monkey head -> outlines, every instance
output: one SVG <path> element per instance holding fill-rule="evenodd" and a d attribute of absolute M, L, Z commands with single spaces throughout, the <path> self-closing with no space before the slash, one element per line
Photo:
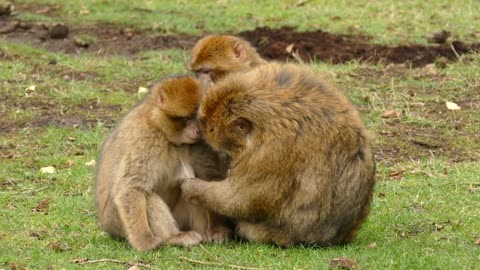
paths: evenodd
<path fill-rule="evenodd" d="M 211 83 L 216 81 L 228 73 L 241 71 L 265 62 L 258 54 L 254 48 L 246 41 L 238 37 L 226 35 L 210 35 L 197 42 L 192 51 L 192 58 L 189 65 L 190 70 L 196 73 L 201 82 L 204 89 L 208 89 Z"/>
<path fill-rule="evenodd" d="M 175 144 L 191 144 L 200 140 L 201 134 L 196 119 L 196 115 L 202 94 L 202 90 L 198 81 L 192 77 L 179 77 L 166 80 L 154 86 L 150 97 L 154 110 L 151 111 L 150 124 L 160 129 L 165 135 L 169 141 Z"/>
<path fill-rule="evenodd" d="M 259 133 L 255 131 L 261 126 L 256 125 L 255 110 L 254 106 L 251 106 L 251 96 L 245 91 L 248 87 L 247 85 L 237 84 L 232 82 L 238 82 L 238 80 L 231 80 L 231 75 L 222 80 L 216 84 L 203 96 L 199 111 L 199 119 L 200 127 L 207 142 L 214 148 L 226 153 L 232 157 L 248 149 L 251 144 L 252 140 L 258 140 Z"/>

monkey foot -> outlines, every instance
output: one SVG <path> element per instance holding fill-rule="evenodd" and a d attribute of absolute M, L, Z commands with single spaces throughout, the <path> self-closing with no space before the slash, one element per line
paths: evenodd
<path fill-rule="evenodd" d="M 202 240 L 202 236 L 198 233 L 194 231 L 188 231 L 186 232 L 181 232 L 178 234 L 169 239 L 168 242 L 169 244 L 177 246 L 190 247 L 200 244 Z"/>

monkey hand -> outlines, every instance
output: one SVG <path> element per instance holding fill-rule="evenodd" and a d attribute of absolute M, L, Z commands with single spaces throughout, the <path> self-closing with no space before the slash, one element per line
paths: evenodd
<path fill-rule="evenodd" d="M 201 186 L 204 181 L 200 179 L 195 178 L 191 178 L 189 179 L 185 179 L 181 185 L 182 193 L 182 197 L 189 202 L 195 205 L 199 205 L 199 197 L 201 194 Z"/>

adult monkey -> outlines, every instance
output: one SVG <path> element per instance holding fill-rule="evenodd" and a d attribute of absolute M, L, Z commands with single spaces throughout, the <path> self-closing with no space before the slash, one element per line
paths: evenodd
<path fill-rule="evenodd" d="M 207 142 L 215 148 L 228 154 L 233 159 L 227 179 L 217 182 L 208 182 L 197 179 L 186 180 L 182 185 L 182 194 L 187 200 L 207 207 L 220 214 L 237 220 L 237 230 L 240 236 L 253 241 L 288 246 L 301 243 L 323 246 L 348 243 L 355 238 L 360 227 L 369 213 L 375 181 L 375 162 L 368 133 L 358 112 L 340 91 L 311 69 L 301 65 L 269 63 L 245 72 L 231 74 L 219 81 L 203 96 L 199 112 L 200 126 Z"/>

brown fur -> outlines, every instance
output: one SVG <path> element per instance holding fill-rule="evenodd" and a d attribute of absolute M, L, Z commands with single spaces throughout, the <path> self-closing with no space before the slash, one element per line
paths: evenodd
<path fill-rule="evenodd" d="M 221 78 L 225 75 L 230 73 L 246 71 L 261 64 L 265 64 L 266 62 L 247 41 L 237 37 L 228 35 L 210 35 L 199 40 L 192 50 L 192 58 L 189 67 L 192 71 L 196 73 L 205 89 L 209 86 L 210 82 L 214 82 Z"/>
<path fill-rule="evenodd" d="M 210 225 L 206 210 L 196 206 L 191 207 L 180 198 L 180 184 L 184 178 L 193 177 L 194 165 L 190 160 L 195 160 L 199 154 L 190 157 L 190 147 L 200 139 L 199 127 L 194 120 L 202 92 L 198 81 L 189 76 L 166 80 L 155 86 L 142 102 L 128 113 L 103 144 L 96 176 L 96 205 L 101 228 L 114 237 L 126 238 L 134 249 L 142 251 L 155 249 L 165 242 L 176 245 L 189 246 L 200 243 L 202 236 L 197 232 L 206 233 Z M 175 216 L 188 215 L 189 224 L 181 224 L 183 229 L 192 231 L 180 232 Z M 196 165 L 198 172 L 207 171 L 201 165 Z M 204 178 L 212 174 L 200 174 Z M 205 155 L 198 158 L 209 158 Z"/>
<path fill-rule="evenodd" d="M 214 85 L 202 99 L 199 112 L 201 128 L 207 141 L 213 147 L 230 155 L 232 159 L 230 171 L 226 180 L 218 182 L 206 182 L 198 179 L 185 181 L 182 185 L 183 196 L 190 201 L 203 205 L 221 214 L 238 220 L 237 231 L 243 238 L 264 243 L 275 243 L 283 247 L 301 243 L 324 246 L 347 243 L 353 240 L 369 212 L 375 180 L 375 162 L 367 132 L 358 112 L 339 90 L 309 68 L 291 64 L 277 64 L 271 63 L 256 68 L 248 72 L 229 75 Z"/>

